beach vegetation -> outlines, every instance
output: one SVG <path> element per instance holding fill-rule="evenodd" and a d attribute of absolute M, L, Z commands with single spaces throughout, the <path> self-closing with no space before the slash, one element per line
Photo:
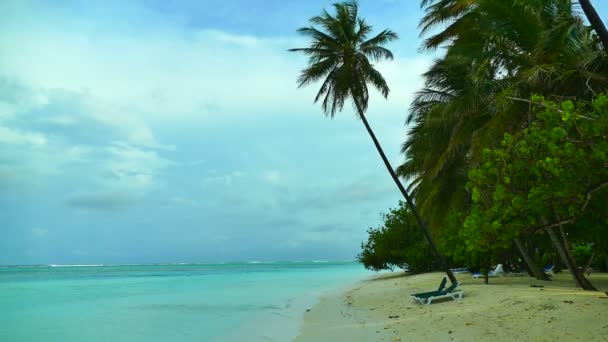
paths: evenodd
<path fill-rule="evenodd" d="M 400 200 L 398 208 L 391 209 L 382 215 L 383 222 L 378 228 L 368 228 L 368 240 L 361 245 L 362 251 L 356 258 L 368 269 L 376 271 L 383 270 L 393 270 L 397 268 L 413 273 L 427 272 L 440 269 L 437 261 L 434 257 L 424 236 L 419 228 L 414 216 L 406 203 Z"/>
<path fill-rule="evenodd" d="M 426 13 L 420 22 L 423 51 L 443 51 L 424 75 L 426 85 L 416 94 L 406 121 L 410 128 L 402 149 L 406 161 L 398 168 L 399 175 L 410 182 L 410 188 L 423 218 L 427 221 L 441 251 L 455 264 L 464 264 L 487 269 L 489 265 L 516 255 L 528 272 L 540 279 L 548 279 L 542 270 L 542 260 L 560 261 L 573 272 L 579 286 L 592 289 L 576 272 L 577 266 L 569 247 L 570 243 L 592 244 L 598 256 L 605 254 L 607 214 L 600 198 L 606 198 L 606 189 L 602 184 L 607 167 L 602 146 L 606 138 L 604 93 L 608 88 L 608 60 L 602 35 L 605 28 L 588 0 L 582 11 L 570 0 L 507 1 L 503 0 L 424 0 L 420 2 Z"/>
<path fill-rule="evenodd" d="M 541 280 L 550 280 L 542 266 L 557 264 L 556 271 L 565 266 L 571 272 L 578 286 L 590 290 L 594 289 L 581 271 L 589 265 L 608 269 L 608 210 L 604 203 L 608 199 L 607 112 L 608 69 L 606 29 L 590 1 L 581 2 L 579 8 L 572 0 L 474 0 L 421 0 L 425 14 L 420 22 L 423 51 L 441 52 L 424 75 L 425 85 L 415 96 L 405 122 L 410 128 L 402 148 L 405 159 L 397 174 L 410 182 L 409 187 L 423 220 L 427 221 L 441 253 L 447 256 L 453 265 L 468 265 L 473 269 L 488 270 L 492 264 L 503 263 L 507 268 L 523 270 Z"/>

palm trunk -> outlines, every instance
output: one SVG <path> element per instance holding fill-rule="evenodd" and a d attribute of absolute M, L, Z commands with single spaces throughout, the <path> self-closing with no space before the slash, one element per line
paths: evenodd
<path fill-rule="evenodd" d="M 526 263 L 524 259 L 524 262 L 522 264 L 525 270 L 529 277 L 535 277 L 534 273 L 532 271 L 529 266 L 527 262 Z"/>
<path fill-rule="evenodd" d="M 488 285 L 489 283 L 489 275 L 490 263 L 486 258 L 484 274 L 484 284 Z"/>
<path fill-rule="evenodd" d="M 526 251 L 524 246 L 522 242 L 517 238 L 513 240 L 529 269 L 532 273 L 534 277 L 539 280 L 543 280 L 550 281 L 549 277 L 542 271 Z"/>
<path fill-rule="evenodd" d="M 592 4 L 590 0 L 579 0 L 579 3 L 592 28 L 594 29 L 603 45 L 604 49 L 608 52 L 608 30 L 601 19 L 599 15 Z"/>
<path fill-rule="evenodd" d="M 368 133 L 372 139 L 374 144 L 384 163 L 389 173 L 404 197 L 422 230 L 433 252 L 436 256 L 442 268 L 454 285 L 457 281 L 453 273 L 450 269 L 444 257 L 439 252 L 433 240 L 427 225 L 422 219 L 419 214 L 414 203 L 399 179 L 387 158 L 367 120 L 360 105 L 357 101 L 354 101 L 361 119 L 363 122 Z"/>
<path fill-rule="evenodd" d="M 590 282 L 589 280 L 584 277 L 584 271 L 577 266 L 576 261 L 572 255 L 570 245 L 566 234 L 563 228 L 563 225 L 560 225 L 559 228 L 560 234 L 562 238 L 563 245 L 568 257 L 571 261 L 574 268 L 574 272 L 578 275 L 584 285 L 583 288 L 587 287 L 591 290 L 597 290 Z M 561 221 L 559 217 L 557 219 Z"/>
<path fill-rule="evenodd" d="M 595 291 L 597 290 L 578 270 L 573 260 L 569 258 L 564 246 L 555 232 L 554 228 L 548 227 L 544 229 L 548 234 L 553 244 L 558 251 L 559 254 L 563 261 L 569 269 L 574 279 L 577 286 L 582 288 L 585 290 L 590 290 Z"/>
<path fill-rule="evenodd" d="M 565 251 L 568 257 L 573 263 L 575 267 L 577 266 L 574 258 L 571 252 L 571 250 L 570 245 L 562 225 L 560 225 L 559 228 L 560 235 L 564 246 Z M 562 221 L 560 220 L 558 216 L 558 220 Z"/>
<path fill-rule="evenodd" d="M 592 263 L 595 256 L 595 253 L 592 253 L 592 254 L 585 265 L 585 266 L 582 271 L 585 272 L 587 272 L 587 276 L 591 275 L 590 274 L 590 270 L 589 272 Z"/>

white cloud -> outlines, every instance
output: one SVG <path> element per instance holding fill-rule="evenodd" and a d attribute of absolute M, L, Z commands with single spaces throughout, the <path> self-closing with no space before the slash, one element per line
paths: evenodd
<path fill-rule="evenodd" d="M 202 186 L 206 187 L 210 185 L 223 185 L 230 186 L 238 179 L 242 178 L 245 174 L 242 172 L 237 170 L 226 174 L 220 175 L 216 175 L 208 176 L 203 179 Z M 209 173 L 214 174 L 216 170 L 210 170 Z"/>
<path fill-rule="evenodd" d="M 261 44 L 263 41 L 255 36 L 247 35 L 241 35 L 231 34 L 226 32 L 214 30 L 208 30 L 203 33 L 215 35 L 217 40 L 224 42 L 233 43 L 240 46 L 246 47 L 250 47 Z"/>
<path fill-rule="evenodd" d="M 23 145 L 23 144 L 33 146 L 35 147 L 44 145 L 48 142 L 44 134 L 36 132 L 23 131 L 6 127 L 0 125 L 0 143 L 12 144 Z"/>
<path fill-rule="evenodd" d="M 119 122 L 128 127 L 136 120 L 156 121 L 205 118 L 210 121 L 220 112 L 235 115 L 271 115 L 314 110 L 319 112 L 319 107 L 312 104 L 316 86 L 303 90 L 296 88 L 296 79 L 299 72 L 307 63 L 304 57 L 285 51 L 289 48 L 306 45 L 307 41 L 294 37 L 263 38 L 247 35 L 239 35 L 214 29 L 200 30 L 193 34 L 187 30 L 160 25 L 145 33 L 131 36 L 109 30 L 93 38 L 89 32 L 63 31 L 46 27 L 34 27 L 24 31 L 22 26 L 4 29 L 18 30 L 21 34 L 13 36 L 9 34 L 0 43 L 0 50 L 4 51 L 2 72 L 18 78 L 30 85 L 49 89 L 55 88 L 88 93 L 101 103 L 110 104 L 120 111 L 101 110 L 99 120 Z M 427 58 L 399 59 L 379 65 L 393 90 L 389 101 L 380 106 L 371 106 L 370 110 L 397 109 L 401 114 L 406 110 L 409 96 L 419 87 L 420 74 L 429 62 Z M 155 144 L 143 127 L 134 133 L 134 143 Z M 44 51 L 45 59 L 39 60 L 40 51 Z M 380 96 L 374 96 L 374 102 L 380 103 Z"/>
<path fill-rule="evenodd" d="M 115 142 L 104 150 L 110 155 L 108 159 L 105 163 L 105 168 L 110 176 L 104 182 L 106 187 L 116 189 L 126 189 L 134 191 L 145 191 L 155 185 L 154 181 L 163 169 L 174 164 L 173 162 L 159 156 L 157 152 L 152 150 L 145 150 L 128 144 L 123 142 Z"/>
<path fill-rule="evenodd" d="M 263 179 L 268 183 L 272 185 L 275 185 L 280 183 L 281 179 L 281 174 L 279 171 L 275 170 L 267 170 L 269 171 L 265 171 L 263 175 Z"/>

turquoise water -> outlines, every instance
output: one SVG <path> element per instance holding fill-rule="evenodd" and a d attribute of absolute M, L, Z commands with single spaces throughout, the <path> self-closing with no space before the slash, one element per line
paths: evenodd
<path fill-rule="evenodd" d="M 254 341 L 286 341 L 297 335 L 303 312 L 315 302 L 319 295 L 328 290 L 347 286 L 370 275 L 361 265 L 353 262 L 317 263 L 245 263 L 223 264 L 96 266 L 34 267 L 0 267 L 0 341 Z"/>

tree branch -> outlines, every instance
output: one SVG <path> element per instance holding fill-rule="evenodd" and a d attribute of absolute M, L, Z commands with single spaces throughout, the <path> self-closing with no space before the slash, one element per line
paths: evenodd
<path fill-rule="evenodd" d="M 591 199 L 593 191 L 594 192 L 600 190 L 603 188 L 608 186 L 608 181 L 607 181 L 596 186 L 587 191 L 586 195 L 586 199 L 585 202 L 581 208 L 581 211 L 584 211 L 588 205 Z"/>
<path fill-rule="evenodd" d="M 564 112 L 560 109 L 556 107 L 549 106 L 543 103 L 514 97 L 509 96 L 505 96 L 505 98 L 515 101 L 523 102 L 535 105 L 554 110 L 561 114 Z M 591 117 L 580 114 L 577 113 L 576 115 L 581 118 L 587 120 L 592 121 L 596 121 L 596 119 Z"/>
<path fill-rule="evenodd" d="M 529 100 L 515 97 L 507 96 L 504 97 L 506 98 L 515 101 L 524 102 L 533 105 L 541 106 L 542 107 L 555 110 L 559 113 L 563 113 L 563 111 L 558 108 L 546 105 L 546 104 L 539 102 Z"/>
<path fill-rule="evenodd" d="M 574 223 L 575 221 L 575 219 L 567 219 L 569 220 L 564 220 L 556 223 L 550 224 L 543 226 L 538 227 L 534 230 L 542 229 L 546 229 L 560 226 L 565 224 Z"/>

